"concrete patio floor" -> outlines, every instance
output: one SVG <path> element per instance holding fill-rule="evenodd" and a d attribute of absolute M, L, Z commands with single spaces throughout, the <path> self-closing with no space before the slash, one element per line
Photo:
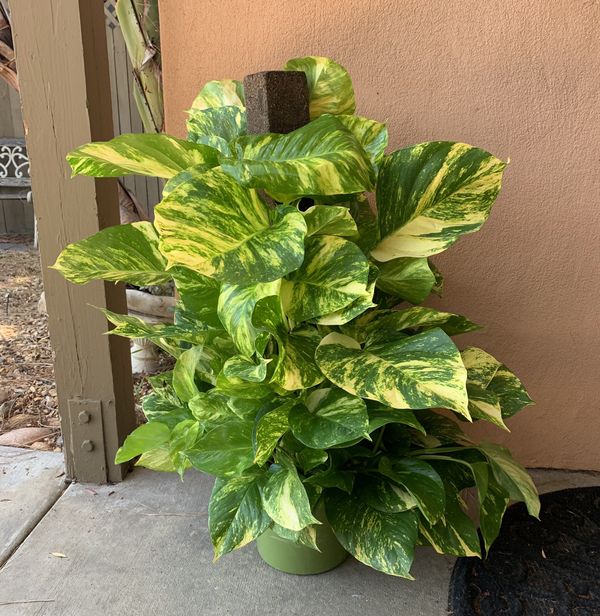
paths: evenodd
<path fill-rule="evenodd" d="M 119 615 L 136 616 L 223 615 L 300 616 L 316 614 L 353 616 L 367 612 L 379 616 L 439 616 L 446 614 L 448 584 L 454 559 L 439 556 L 427 549 L 419 549 L 413 570 L 416 580 L 412 582 L 377 573 L 351 559 L 332 572 L 318 576 L 298 577 L 275 572 L 260 561 L 253 544 L 212 563 L 212 549 L 207 530 L 207 505 L 213 478 L 194 472 L 187 475 L 183 484 L 176 476 L 137 469 L 123 483 L 111 486 L 69 485 L 65 491 L 56 486 L 56 456 L 32 462 L 41 453 L 27 452 L 22 463 L 38 469 L 36 486 L 21 491 L 23 506 L 16 504 L 19 496 L 9 475 L 17 476 L 16 453 L 7 472 L 0 471 L 0 541 L 14 543 L 7 551 L 10 556 L 0 571 L 0 614 L 10 616 L 64 616 Z M 556 471 L 533 471 L 541 491 L 600 484 L 599 475 Z M 2 532 L 18 515 L 21 533 Z M 46 488 L 39 487 L 42 466 L 46 473 Z M 34 492 L 38 496 L 36 505 L 26 493 Z M 8 454 L 0 450 L 0 467 Z M 55 498 L 54 504 L 48 511 L 48 499 Z M 12 482 L 10 502 L 5 499 Z"/>

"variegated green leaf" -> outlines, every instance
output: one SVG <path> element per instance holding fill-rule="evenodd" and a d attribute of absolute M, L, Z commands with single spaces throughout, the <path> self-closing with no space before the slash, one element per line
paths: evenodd
<path fill-rule="evenodd" d="M 357 140 L 369 156 L 373 165 L 377 167 L 388 144 L 388 131 L 386 125 L 376 121 L 354 115 L 341 115 L 337 117 L 347 129 L 351 131 Z"/>
<path fill-rule="evenodd" d="M 449 337 L 438 328 L 386 344 L 375 345 L 363 350 L 354 339 L 336 332 L 327 335 L 321 342 L 316 353 L 316 361 L 321 370 L 329 380 L 350 393 L 381 402 L 393 408 L 417 409 L 443 407 L 455 410 L 468 418 L 466 387 L 466 372 L 457 349 Z"/>
<path fill-rule="evenodd" d="M 294 208 L 281 208 L 271 213 L 255 191 L 243 188 L 219 169 L 214 169 L 180 186 L 157 206 L 155 223 L 160 235 L 161 250 L 167 257 L 170 266 L 182 265 L 200 273 L 229 283 L 243 285 L 276 280 L 299 266 L 303 261 L 306 226 L 302 214 Z"/>
<path fill-rule="evenodd" d="M 315 362 L 315 351 L 321 339 L 320 335 L 316 328 L 308 326 L 297 329 L 290 332 L 287 322 L 282 312 L 280 299 L 276 297 L 267 297 L 260 301 L 256 308 L 254 316 L 254 323 L 257 328 L 265 330 L 274 335 L 278 344 L 278 357 L 276 366 L 271 380 L 285 390 L 290 391 L 312 387 L 322 382 L 324 377 Z"/>
<path fill-rule="evenodd" d="M 338 490 L 332 490 L 325 493 L 325 501 L 328 520 L 333 528 L 337 538 L 345 549 L 359 561 L 377 570 L 393 575 L 413 579 L 410 573 L 418 531 L 417 516 L 413 510 L 399 513 L 385 513 L 372 508 L 354 496 L 349 496 Z"/>
<path fill-rule="evenodd" d="M 376 475 L 363 475 L 358 477 L 355 483 L 354 494 L 356 496 L 369 507 L 384 513 L 398 513 L 417 508 L 417 502 L 411 494 L 398 485 L 387 478 Z"/>
<path fill-rule="evenodd" d="M 442 415 L 435 411 L 425 410 L 419 411 L 419 419 L 425 430 L 427 436 L 413 435 L 414 439 L 425 447 L 438 447 L 443 444 L 458 443 L 462 445 L 471 445 L 473 442 L 462 430 L 453 419 Z"/>
<path fill-rule="evenodd" d="M 348 73 L 341 65 L 326 57 L 308 56 L 287 61 L 284 70 L 305 72 L 307 78 L 309 90 L 309 104 L 310 118 L 314 119 L 324 114 L 353 114 L 355 110 L 355 97 L 351 79 Z"/>
<path fill-rule="evenodd" d="M 425 429 L 411 410 L 405 409 L 393 409 L 380 405 L 369 405 L 368 409 L 369 423 L 369 432 L 370 434 L 382 426 L 392 423 L 397 423 L 408 426 L 424 434 L 425 434 Z"/>
<path fill-rule="evenodd" d="M 423 517 L 420 518 L 419 530 L 421 534 L 438 553 L 458 556 L 471 557 L 476 556 L 481 557 L 481 552 L 479 538 L 475 526 L 464 510 L 464 504 L 455 487 L 450 484 L 446 488 L 446 508 L 443 518 L 433 524 Z"/>
<path fill-rule="evenodd" d="M 192 103 L 192 109 L 201 109 L 217 108 L 227 106 L 236 106 L 244 109 L 245 102 L 243 86 L 241 81 L 229 79 L 215 80 L 207 82 L 203 87 Z"/>
<path fill-rule="evenodd" d="M 223 326 L 217 314 L 220 289 L 220 285 L 218 281 L 184 267 L 177 267 L 170 270 L 175 282 L 177 292 L 180 300 L 186 310 L 193 314 L 197 320 L 209 326 L 221 329 Z"/>
<path fill-rule="evenodd" d="M 118 314 L 107 310 L 102 310 L 108 321 L 116 326 L 107 333 L 132 339 L 143 338 L 154 342 L 158 346 L 175 357 L 179 356 L 183 352 L 178 342 L 187 342 L 194 345 L 203 344 L 217 333 L 213 330 L 203 330 L 190 324 L 182 325 L 163 323 L 149 323 L 135 316 Z"/>
<path fill-rule="evenodd" d="M 450 336 L 480 329 L 480 327 L 463 316 L 440 311 L 429 307 L 416 306 L 402 310 L 378 310 L 370 312 L 353 323 L 353 330 L 360 341 L 364 341 L 370 344 L 391 340 L 395 338 L 397 333 L 407 330 L 429 330 L 433 328 L 439 328 Z"/>
<path fill-rule="evenodd" d="M 175 472 L 176 470 L 170 455 L 168 447 L 163 446 L 143 453 L 137 461 L 136 460 L 135 466 L 147 468 L 154 471 L 163 472 Z"/>
<path fill-rule="evenodd" d="M 533 402 L 517 376 L 508 369 L 505 365 L 501 365 L 498 369 L 488 387 L 487 390 L 494 393 L 498 398 L 503 417 L 507 418 L 511 417 L 521 410 L 526 406 L 533 404 Z"/>
<path fill-rule="evenodd" d="M 336 388 L 325 388 L 315 390 L 308 395 L 303 404 L 298 404 L 290 411 L 289 420 L 290 427 L 295 437 L 306 446 L 316 449 L 325 449 L 362 437 L 368 437 L 368 431 L 369 421 L 365 404 L 363 400 Z"/>
<path fill-rule="evenodd" d="M 256 340 L 259 332 L 254 325 L 252 320 L 255 307 L 258 301 L 265 297 L 278 295 L 280 288 L 280 279 L 272 282 L 253 284 L 243 286 L 224 283 L 221 288 L 221 292 L 219 298 L 218 313 L 221 322 L 232 338 L 240 353 L 250 357 L 256 352 Z"/>
<path fill-rule="evenodd" d="M 431 465 L 421 460 L 405 457 L 407 458 L 395 459 L 383 458 L 380 463 L 379 472 L 403 487 L 411 494 L 424 517 L 433 524 L 443 515 L 446 501 L 444 485 L 439 475 Z"/>
<path fill-rule="evenodd" d="M 469 347 L 461 351 L 461 356 L 467 372 L 467 382 L 480 387 L 486 389 L 494 377 L 501 363 L 488 353 L 481 349 L 473 347 Z"/>
<path fill-rule="evenodd" d="M 350 241 L 334 236 L 314 236 L 306 239 L 305 258 L 301 267 L 282 281 L 281 294 L 284 310 L 291 319 L 297 322 L 304 321 L 342 309 L 365 294 L 368 281 L 369 263 L 359 248 Z"/>
<path fill-rule="evenodd" d="M 265 412 L 260 412 L 255 421 L 253 436 L 254 450 L 254 462 L 259 465 L 264 464 L 272 454 L 279 440 L 282 436 L 289 428 L 288 421 L 288 417 L 290 410 L 296 402 L 295 400 L 289 400 L 278 405 L 275 401 L 264 408 Z"/>
<path fill-rule="evenodd" d="M 489 462 L 496 480 L 501 487 L 508 493 L 511 499 L 524 502 L 530 515 L 539 518 L 540 506 L 538 494 L 532 479 L 523 466 L 514 459 L 506 448 L 492 443 L 483 443 L 479 445 L 479 450 L 485 455 Z"/>
<path fill-rule="evenodd" d="M 203 425 L 205 431 L 213 428 L 227 420 L 232 419 L 234 415 L 227 405 L 227 398 L 214 389 L 211 389 L 205 392 L 203 391 L 198 392 L 193 398 L 188 401 L 188 405 L 193 417 Z"/>
<path fill-rule="evenodd" d="M 281 467 L 270 474 L 268 479 L 262 490 L 262 497 L 263 507 L 273 521 L 285 528 L 295 531 L 299 531 L 310 525 L 320 523 L 312 514 L 309 500 L 306 490 L 299 477 L 295 468 L 291 467 Z"/>
<path fill-rule="evenodd" d="M 346 237 L 355 237 L 358 232 L 356 224 L 348 208 L 344 206 L 328 205 L 314 205 L 306 210 L 303 214 L 307 225 L 307 236 L 318 235 L 326 235 Z"/>
<path fill-rule="evenodd" d="M 426 258 L 406 258 L 394 259 L 385 263 L 378 263 L 379 273 L 377 280 L 377 287 L 386 293 L 413 303 L 418 304 L 425 300 L 432 290 L 436 281 L 435 277 Z"/>
<path fill-rule="evenodd" d="M 160 422 L 165 424 L 171 429 L 184 420 L 193 418 L 189 408 L 171 391 L 164 390 L 160 392 L 154 392 L 144 397 L 142 403 L 143 412 L 149 423 L 156 422 Z"/>
<path fill-rule="evenodd" d="M 188 168 L 171 177 L 165 184 L 162 191 L 162 197 L 165 198 L 179 186 L 188 182 L 193 179 L 198 178 L 215 166 L 211 164 L 199 164 Z"/>
<path fill-rule="evenodd" d="M 335 470 L 332 466 L 326 470 L 313 474 L 304 480 L 305 484 L 322 488 L 336 488 L 345 492 L 350 495 L 353 491 L 355 476 L 355 472 L 351 471 Z M 327 460 L 327 455 L 325 452 L 325 459 L 321 459 L 321 464 Z M 323 450 L 307 450 L 317 452 Z"/>
<path fill-rule="evenodd" d="M 468 406 L 472 418 L 485 420 L 507 431 L 510 431 L 503 421 L 502 412 L 498 397 L 493 392 L 473 384 L 467 383 L 467 392 L 469 401 Z"/>
<path fill-rule="evenodd" d="M 209 431 L 197 441 L 193 449 L 188 450 L 186 454 L 193 467 L 201 471 L 209 473 L 218 477 L 232 477 L 252 466 L 254 458 L 252 444 L 252 423 L 235 418 L 220 425 Z"/>
<path fill-rule="evenodd" d="M 170 437 L 170 430 L 168 426 L 161 422 L 156 421 L 144 424 L 138 427 L 126 438 L 124 443 L 118 450 L 115 457 L 115 463 L 120 464 L 129 460 L 145 452 L 150 451 L 168 442 Z"/>
<path fill-rule="evenodd" d="M 507 492 L 499 485 L 495 482 L 490 482 L 486 495 L 484 499 L 480 501 L 480 526 L 481 534 L 483 538 L 486 552 L 488 552 L 492 544 L 498 536 L 500 531 L 503 516 L 509 504 L 509 497 Z"/>
<path fill-rule="evenodd" d="M 316 329 L 308 327 L 293 331 L 292 333 L 279 335 L 279 356 L 272 380 L 285 390 L 290 391 L 312 387 L 322 382 L 325 378 L 315 362 L 315 353 L 321 338 Z"/>
<path fill-rule="evenodd" d="M 227 480 L 217 479 L 213 488 L 208 509 L 208 525 L 215 552 L 215 560 L 227 553 L 242 547 L 256 538 L 266 530 L 270 523 L 270 519 L 262 507 L 259 486 L 264 477 L 253 473 L 248 473 Z"/>
<path fill-rule="evenodd" d="M 328 460 L 328 453 L 323 450 L 305 447 L 296 454 L 298 462 L 304 473 L 307 473 L 324 463 Z M 309 480 L 305 480 L 306 483 Z M 350 490 L 351 492 L 351 485 Z"/>
<path fill-rule="evenodd" d="M 478 230 L 488 217 L 492 205 L 500 189 L 502 173 L 507 164 L 484 151 L 462 143 L 444 142 L 428 142 L 403 149 L 383 158 L 377 184 L 377 207 L 381 241 L 372 251 L 372 256 L 379 261 L 387 261 L 400 257 L 427 257 L 443 251 L 456 241 L 460 235 Z"/>
<path fill-rule="evenodd" d="M 187 123 L 188 139 L 193 142 L 207 145 L 216 149 L 224 156 L 229 156 L 230 152 L 229 143 L 240 136 L 246 133 L 246 112 L 238 106 L 226 106 L 217 108 L 210 108 L 202 110 L 196 109 L 189 110 Z"/>
<path fill-rule="evenodd" d="M 367 285 L 364 292 L 359 297 L 343 308 L 318 318 L 317 323 L 330 326 L 337 325 L 343 325 L 349 322 L 369 309 L 376 306 L 373 300 L 378 272 L 378 268 L 370 264 Z"/>
<path fill-rule="evenodd" d="M 277 524 L 273 524 L 272 530 L 280 537 L 292 542 L 315 550 L 321 552 L 317 544 L 317 535 L 316 528 L 314 525 L 306 527 L 300 531 L 293 531 L 282 527 Z"/>
<path fill-rule="evenodd" d="M 262 400 L 273 395 L 273 388 L 266 382 L 256 382 L 246 381 L 237 377 L 227 377 L 223 371 L 217 375 L 216 384 L 216 390 L 221 394 L 234 398 L 238 398 L 246 400 Z"/>
<path fill-rule="evenodd" d="M 259 358 L 255 363 L 255 361 L 241 355 L 237 355 L 227 359 L 223 366 L 223 373 L 228 379 L 237 378 L 245 381 L 259 383 L 265 380 L 267 376 L 267 369 L 270 359 Z"/>
<path fill-rule="evenodd" d="M 196 441 L 203 430 L 201 423 L 194 419 L 189 420 L 185 420 L 177 424 L 172 430 L 168 446 L 171 459 L 176 470 L 182 479 L 186 470 L 190 469 L 190 464 L 185 454 L 186 450 L 193 448 Z"/>
<path fill-rule="evenodd" d="M 57 270 L 69 281 L 78 284 L 83 284 L 95 279 L 99 279 L 116 282 L 120 281 L 141 286 L 146 286 L 164 283 L 172 277 L 166 270 L 166 261 L 158 248 L 158 236 L 153 225 L 148 222 L 137 222 L 128 224 L 109 227 L 87 238 L 68 245 L 61 253 L 52 268 Z"/>
<path fill-rule="evenodd" d="M 294 197 L 306 195 L 334 195 L 355 193 L 371 189 L 373 182 L 373 171 L 364 151 L 351 134 L 335 117 L 329 115 L 320 118 L 288 134 L 269 134 L 257 136 L 243 136 L 232 143 L 232 154 L 230 158 L 220 158 L 221 167 L 242 185 L 253 188 L 266 188 L 271 195 L 287 201 Z"/>
<path fill-rule="evenodd" d="M 192 399 L 199 392 L 196 382 L 196 375 L 202 380 L 209 383 L 214 384 L 218 372 L 221 366 L 221 361 L 216 352 L 212 349 L 202 345 L 198 345 L 184 351 L 178 358 L 173 370 L 173 387 L 178 396 L 182 401 L 186 402 Z"/>
<path fill-rule="evenodd" d="M 117 177 L 129 174 L 143 175 L 168 179 L 193 165 L 206 164 L 214 166 L 218 164 L 218 151 L 209 146 L 193 143 L 163 134 L 142 133 L 144 134 L 124 134 L 105 142 L 90 143 L 79 147 L 68 154 L 67 159 L 73 171 L 73 175 L 85 175 L 95 177 Z"/>
<path fill-rule="evenodd" d="M 492 356 L 481 349 L 470 347 L 462 351 L 463 362 L 467 370 L 467 382 L 469 386 L 469 402 L 478 408 L 473 416 L 490 421 L 506 429 L 502 417 L 510 417 L 532 402 L 520 380 L 502 364 Z"/>

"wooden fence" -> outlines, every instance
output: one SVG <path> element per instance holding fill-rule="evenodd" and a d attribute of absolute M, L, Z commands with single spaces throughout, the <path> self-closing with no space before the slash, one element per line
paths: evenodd
<path fill-rule="evenodd" d="M 142 123 L 134 101 L 131 85 L 132 68 L 127 53 L 123 37 L 115 15 L 115 0 L 105 0 L 104 4 L 110 76 L 114 131 L 115 135 L 126 133 L 142 133 Z M 34 220 L 32 205 L 24 200 L 16 200 L 4 201 L 0 200 L 0 233 L 33 234 Z M 24 137 L 19 96 L 2 81 L 0 81 L 0 137 Z M 132 192 L 143 207 L 152 215 L 154 205 L 160 200 L 161 187 L 157 178 L 131 177 L 123 178 L 124 185 Z"/>

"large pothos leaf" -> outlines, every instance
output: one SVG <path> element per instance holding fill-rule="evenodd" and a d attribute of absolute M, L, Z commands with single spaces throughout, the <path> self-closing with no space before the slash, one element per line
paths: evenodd
<path fill-rule="evenodd" d="M 266 530 L 270 523 L 270 519 L 262 507 L 259 485 L 264 480 L 264 476 L 253 472 L 249 472 L 227 480 L 221 479 L 216 479 L 211 495 L 208 511 L 208 524 L 211 537 L 214 547 L 215 559 L 235 549 L 240 548 L 255 539 Z"/>
<path fill-rule="evenodd" d="M 310 525 L 321 523 L 312 515 L 310 502 L 305 488 L 301 481 L 295 468 L 291 466 L 283 466 L 269 473 L 269 477 L 262 489 L 262 497 L 263 507 L 273 521 L 285 528 L 295 531 L 299 531 Z"/>
<path fill-rule="evenodd" d="M 421 460 L 406 457 L 398 459 L 382 458 L 379 467 L 379 471 L 394 482 L 404 487 L 413 498 L 424 517 L 431 523 L 435 523 L 443 515 L 446 501 L 444 485 L 439 475 L 431 465 Z"/>
<path fill-rule="evenodd" d="M 503 517 L 509 503 L 509 495 L 501 486 L 494 481 L 489 483 L 488 489 L 484 498 L 480 500 L 480 529 L 484 542 L 486 552 L 488 552 L 491 546 L 499 534 Z"/>
<path fill-rule="evenodd" d="M 466 372 L 457 349 L 451 339 L 441 329 L 435 329 L 386 344 L 378 344 L 363 350 L 357 341 L 340 333 L 330 333 L 322 340 L 316 352 L 316 361 L 321 370 L 329 380 L 350 393 L 381 402 L 393 408 L 423 409 L 440 407 L 452 409 L 468 418 L 466 387 Z"/>
<path fill-rule="evenodd" d="M 463 350 L 461 354 L 467 371 L 467 384 L 469 399 L 469 407 L 473 418 L 484 419 L 493 423 L 504 429 L 508 429 L 504 423 L 503 417 L 510 417 L 527 405 L 532 403 L 520 380 L 500 362 L 483 350 L 474 347 L 470 347 Z"/>
<path fill-rule="evenodd" d="M 199 109 L 199 110 L 229 106 L 236 106 L 243 109 L 245 104 L 243 85 L 239 80 L 225 79 L 223 80 L 215 80 L 207 82 L 203 87 L 192 103 L 192 109 Z"/>
<path fill-rule="evenodd" d="M 284 309 L 287 315 L 295 322 L 305 321 L 343 308 L 365 294 L 368 281 L 369 264 L 362 252 L 354 243 L 339 237 L 325 235 L 309 237 L 306 241 L 304 262 L 299 268 L 282 281 L 281 294 Z"/>
<path fill-rule="evenodd" d="M 449 554 L 457 556 L 471 557 L 476 556 L 481 557 L 481 552 L 479 538 L 474 524 L 465 511 L 465 505 L 456 488 L 451 483 L 446 485 L 446 505 L 444 516 L 434 524 L 430 522 L 424 517 L 420 516 L 419 527 L 420 533 L 439 554 Z"/>
<path fill-rule="evenodd" d="M 83 284 L 96 279 L 118 282 L 124 282 L 141 286 L 160 284 L 165 282 L 171 278 L 171 274 L 166 271 L 166 261 L 158 248 L 158 236 L 151 222 L 136 222 L 128 224 L 109 227 L 87 238 L 68 245 L 61 253 L 52 268 L 57 270 L 69 281 L 78 284 Z"/>
<path fill-rule="evenodd" d="M 215 328 L 223 328 L 217 312 L 220 289 L 220 282 L 184 267 L 175 267 L 168 271 L 175 281 L 177 293 L 180 301 L 188 312 L 192 313 L 198 321 Z"/>
<path fill-rule="evenodd" d="M 243 286 L 226 283 L 222 285 L 219 298 L 218 313 L 221 322 L 232 338 L 240 353 L 250 357 L 256 352 L 256 340 L 259 333 L 252 321 L 255 306 L 258 301 L 265 297 L 278 295 L 280 288 L 280 279 L 272 282 L 253 284 Z"/>
<path fill-rule="evenodd" d="M 386 477 L 373 474 L 368 475 L 359 475 L 355 481 L 354 490 L 354 495 L 371 508 L 384 513 L 398 513 L 417 508 L 417 503 L 410 493 L 403 488 Z"/>
<path fill-rule="evenodd" d="M 232 477 L 252 466 L 254 458 L 252 444 L 252 422 L 234 418 L 217 426 L 208 432 L 196 442 L 194 448 L 187 451 L 186 455 L 193 467 L 201 471 L 223 478 Z"/>
<path fill-rule="evenodd" d="M 384 513 L 366 505 L 362 500 L 338 490 L 329 490 L 324 493 L 328 520 L 342 546 L 359 561 L 377 570 L 393 575 L 411 579 L 410 570 L 414 556 L 414 548 L 418 534 L 417 516 L 414 511 L 406 511 L 398 513 Z"/>
<path fill-rule="evenodd" d="M 378 175 L 377 194 L 378 219 L 381 241 L 372 251 L 372 256 L 379 261 L 387 261 L 400 257 L 427 257 L 443 251 L 456 241 L 460 235 L 478 230 L 488 217 L 492 205 L 500 189 L 502 174 L 506 164 L 487 152 L 462 143 L 446 142 L 429 142 L 402 149 L 384 158 Z"/>
<path fill-rule="evenodd" d="M 436 282 L 436 278 L 430 267 L 427 258 L 415 258 L 405 257 L 378 264 L 379 272 L 376 285 L 379 289 L 393 296 L 410 302 L 414 304 L 418 304 L 425 300 L 432 290 Z"/>
<path fill-rule="evenodd" d="M 115 463 L 118 464 L 125 462 L 145 452 L 150 451 L 168 442 L 170 437 L 170 430 L 168 426 L 161 422 L 157 421 L 144 424 L 136 428 L 132 433 L 128 435 L 123 444 L 118 450 L 115 457 Z"/>
<path fill-rule="evenodd" d="M 303 404 L 298 404 L 291 409 L 289 417 L 289 423 L 293 434 L 301 442 L 307 446 L 316 449 L 325 449 L 363 437 L 369 438 L 368 434 L 369 420 L 365 404 L 363 400 L 336 388 L 324 388 L 315 390 L 308 395 Z"/>
<path fill-rule="evenodd" d="M 408 426 L 424 434 L 425 434 L 425 429 L 416 417 L 415 413 L 408 409 L 394 409 L 381 405 L 370 403 L 368 407 L 369 425 L 369 432 L 370 434 L 382 426 L 392 423 L 396 423 Z"/>
<path fill-rule="evenodd" d="M 264 381 L 267 375 L 268 365 L 272 359 L 259 358 L 255 360 L 242 355 L 236 355 L 227 359 L 223 365 L 222 374 L 229 379 L 240 379 L 244 381 L 255 383 L 260 383 Z"/>
<path fill-rule="evenodd" d="M 163 134 L 142 133 L 144 134 L 124 134 L 105 142 L 90 143 L 79 147 L 69 153 L 67 159 L 73 171 L 73 175 L 84 175 L 96 177 L 117 177 L 129 174 L 143 175 L 168 179 L 191 166 L 202 164 L 218 165 L 218 151 L 206 145 L 193 143 Z"/>
<path fill-rule="evenodd" d="M 347 129 L 351 131 L 357 140 L 370 157 L 371 162 L 374 166 L 378 165 L 388 144 L 388 131 L 386 125 L 382 123 L 355 115 L 341 115 L 337 117 Z"/>
<path fill-rule="evenodd" d="M 306 73 L 309 91 L 309 104 L 310 118 L 314 119 L 324 114 L 353 114 L 355 110 L 355 97 L 351 79 L 347 71 L 339 64 L 328 58 L 315 56 L 290 59 L 283 68 L 290 71 L 300 71 Z"/>
<path fill-rule="evenodd" d="M 487 457 L 495 478 L 499 485 L 507 492 L 511 499 L 524 502 L 530 515 L 539 518 L 540 506 L 538 493 L 532 479 L 523 466 L 514 459 L 506 448 L 492 443 L 481 443 L 478 448 Z"/>
<path fill-rule="evenodd" d="M 238 106 L 225 106 L 227 107 L 212 108 L 201 110 L 192 108 L 188 113 L 187 125 L 188 139 L 193 142 L 207 145 L 216 149 L 224 156 L 230 156 L 229 142 L 246 133 L 246 112 Z"/>
<path fill-rule="evenodd" d="M 450 336 L 481 329 L 478 325 L 461 315 L 439 311 L 435 309 L 421 306 L 416 306 L 401 310 L 378 310 L 372 311 L 355 321 L 350 327 L 350 331 L 356 334 L 359 341 L 369 344 L 390 340 L 399 337 L 395 334 L 411 330 L 429 330 L 437 327 Z"/>
<path fill-rule="evenodd" d="M 170 266 L 182 265 L 210 277 L 233 284 L 245 285 L 272 281 L 299 267 L 303 260 L 306 226 L 302 214 L 294 208 L 282 208 L 271 212 L 255 191 L 243 188 L 219 169 L 214 169 L 180 186 L 155 208 L 155 223 L 160 235 L 161 250 L 167 257 Z"/>
<path fill-rule="evenodd" d="M 378 268 L 373 265 L 369 265 L 369 270 L 367 284 L 363 293 L 346 306 L 329 314 L 321 316 L 317 319 L 317 323 L 330 326 L 337 325 L 343 325 L 349 322 L 369 309 L 376 306 L 373 300 L 375 289 L 375 285 L 378 273 Z"/>
<path fill-rule="evenodd" d="M 334 195 L 355 193 L 371 189 L 373 182 L 373 171 L 364 151 L 349 131 L 334 116 L 326 115 L 288 134 L 271 133 L 258 136 L 242 136 L 232 143 L 232 154 L 230 158 L 223 157 L 220 161 L 222 169 L 242 185 L 253 188 L 265 188 L 272 195 L 287 201 L 294 197 L 306 195 Z"/>

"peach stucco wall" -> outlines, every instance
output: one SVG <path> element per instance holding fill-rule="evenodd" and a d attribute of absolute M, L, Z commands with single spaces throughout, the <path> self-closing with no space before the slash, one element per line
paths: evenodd
<path fill-rule="evenodd" d="M 435 306 L 465 314 L 489 327 L 483 332 L 463 337 L 462 343 L 483 346 L 519 374 L 537 403 L 509 423 L 513 433 L 506 437 L 494 428 L 485 434 L 507 442 L 519 459 L 531 466 L 600 470 L 600 47 L 598 36 L 600 5 L 596 0 L 506 0 L 500 1 L 388 0 L 161 0 L 162 41 L 168 131 L 180 135 L 184 134 L 184 112 L 204 81 L 281 67 L 288 58 L 311 54 L 330 56 L 346 66 L 353 77 L 360 114 L 389 122 L 392 148 L 432 139 L 462 140 L 511 160 L 502 193 L 486 226 L 434 260 L 446 276 L 446 294 Z"/>

